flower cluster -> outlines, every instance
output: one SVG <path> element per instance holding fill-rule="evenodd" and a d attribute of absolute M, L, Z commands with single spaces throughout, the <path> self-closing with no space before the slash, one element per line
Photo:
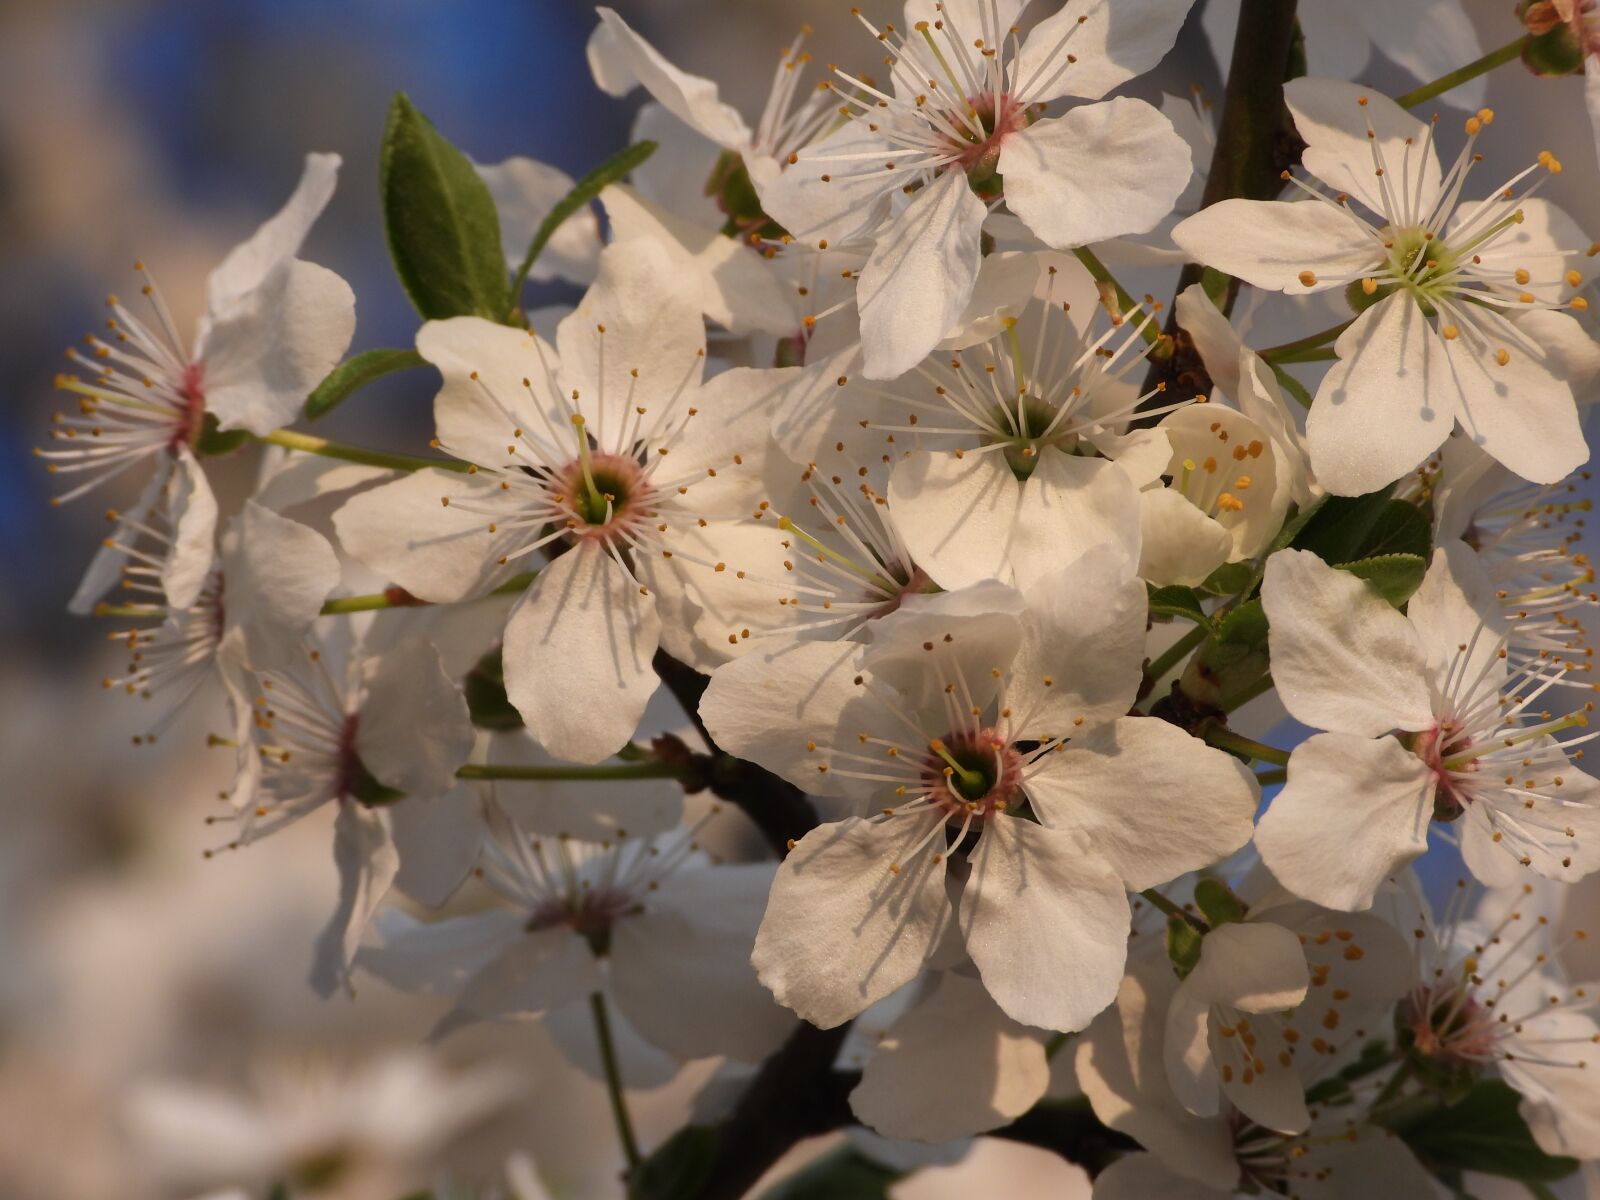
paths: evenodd
<path fill-rule="evenodd" d="M 1600 364 L 1588 317 L 1590 237 L 1541 191 L 1563 168 L 1552 152 L 1486 181 L 1481 147 L 1517 139 L 1468 86 L 1499 51 L 1397 101 L 1348 79 L 1294 74 L 1294 19 L 1243 4 L 1220 130 L 1205 105 L 1114 95 L 1168 55 L 1193 0 L 907 0 L 902 20 L 866 27 L 864 69 L 816 67 L 802 37 L 783 48 L 764 109 L 751 121 L 604 7 L 588 49 L 595 81 L 614 96 L 644 88 L 637 144 L 578 183 L 531 159 L 475 166 L 399 96 L 384 139 L 384 209 L 397 272 L 423 319 L 413 347 L 345 356 L 356 325 L 350 288 L 297 254 L 334 188 L 338 158 L 313 154 L 290 202 L 211 274 L 201 326 L 187 341 L 142 265 L 143 305 L 119 301 L 58 382 L 74 399 L 39 452 L 72 501 L 123 472 L 142 472 L 71 604 L 115 622 L 127 659 L 105 686 L 149 701 L 153 738 L 184 704 L 224 701 L 235 777 L 212 821 L 229 852 L 326 809 L 341 890 L 309 972 L 325 996 L 372 978 L 443 1001 L 434 1037 L 477 1022 L 538 1018 L 611 1092 L 633 1195 L 735 1196 L 799 1136 L 844 1127 L 893 1176 L 1001 1126 L 1026 1139 L 1076 1094 L 1096 1196 L 1419 1196 L 1472 1170 L 1542 1183 L 1600 1156 L 1600 1014 L 1562 965 L 1577 931 L 1562 888 L 1600 869 L 1600 784 L 1584 770 L 1595 574 L 1583 547 L 1583 416 Z M 293 431 L 383 373 L 434 369 L 433 452 L 413 457 Z M 713 1055 L 727 1061 L 702 1098 L 703 1122 L 659 1148 L 637 1144 L 625 1093 Z M 1442 2 L 1397 63 L 1429 74 L 1481 53 L 1466 18 Z M 263 443 L 250 499 L 224 517 L 205 462 Z M 1590 3 L 1524 4 L 1527 37 L 1594 35 Z M 1232 315 L 1241 291 L 1285 324 L 1333 326 L 1265 348 Z M 1306 13 L 1311 66 L 1354 74 L 1345 36 Z M 1424 857 L 1463 879 L 1437 916 L 1411 866 Z M 569 308 L 525 310 L 529 276 L 582 289 Z M 1176 294 L 1131 296 L 1106 263 Z M 1285 713 L 1312 731 L 1290 749 L 1272 744 Z M 1449 1131 L 1472 1120 L 1495 1136 L 1482 1146 Z"/>

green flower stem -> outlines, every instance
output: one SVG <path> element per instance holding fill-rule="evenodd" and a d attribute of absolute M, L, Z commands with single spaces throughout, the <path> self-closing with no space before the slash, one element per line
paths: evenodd
<path fill-rule="evenodd" d="M 1420 104 L 1521 56 L 1523 50 L 1531 39 L 1531 34 L 1524 35 L 1468 64 L 1395 98 L 1396 103 L 1404 108 L 1410 108 Z"/>
<path fill-rule="evenodd" d="M 288 449 L 368 465 L 404 471 L 412 471 L 429 468 L 465 473 L 470 469 L 467 463 L 452 459 L 424 457 L 393 453 L 340 443 L 328 439 L 289 430 L 278 430 L 270 434 L 255 438 L 259 442 L 281 446 Z"/>
<path fill-rule="evenodd" d="M 1077 247 L 1073 252 L 1095 281 L 1112 288 L 1117 298 L 1120 314 L 1125 314 L 1139 307 L 1137 303 L 1115 278 L 1110 271 L 1088 247 Z M 1152 317 L 1141 324 L 1140 332 L 1147 345 L 1154 346 L 1163 336 L 1157 322 Z"/>
<path fill-rule="evenodd" d="M 1209 725 L 1202 732 L 1202 738 L 1209 745 L 1245 756 L 1254 760 L 1267 762 L 1280 766 L 1286 766 L 1290 757 L 1289 752 L 1269 746 L 1239 734 L 1220 725 Z"/>
<path fill-rule="evenodd" d="M 1274 358 L 1269 365 L 1276 367 L 1285 364 L 1334 361 L 1338 356 L 1332 347 L 1319 347 L 1284 353 Z"/>
<path fill-rule="evenodd" d="M 633 1173 L 641 1164 L 642 1158 L 633 1130 L 624 1092 L 606 1004 L 603 994 L 597 991 L 590 995 L 590 1006 L 613 1115 L 629 1174 Z"/>
<path fill-rule="evenodd" d="M 404 607 L 417 607 L 430 606 L 434 602 L 423 601 L 411 596 L 402 589 L 389 589 L 383 592 L 330 599 L 324 603 L 321 609 L 321 615 L 337 615 Z M 536 570 L 517 574 L 492 591 L 488 595 L 514 594 L 525 590 L 536 576 Z"/>
<path fill-rule="evenodd" d="M 679 767 L 652 757 L 642 761 L 602 764 L 591 766 L 524 766 L 481 764 L 467 764 L 457 770 L 457 778 L 468 780 L 541 781 L 606 781 L 679 778 Z"/>
<path fill-rule="evenodd" d="M 166 615 L 165 607 L 158 605 L 135 604 L 127 605 L 114 605 L 103 602 L 95 605 L 94 612 L 95 617 L 111 617 L 141 619 L 163 619 Z"/>
<path fill-rule="evenodd" d="M 1209 631 L 1205 626 L 1195 625 L 1192 629 L 1149 663 L 1145 672 L 1151 680 L 1159 680 L 1196 648 L 1208 637 Z"/>
<path fill-rule="evenodd" d="M 1222 698 L 1220 706 L 1224 712 L 1231 712 L 1272 689 L 1273 685 L 1272 677 L 1268 674 Z"/>
<path fill-rule="evenodd" d="M 1184 921 L 1203 934 L 1210 931 L 1204 920 L 1187 911 L 1157 890 L 1153 888 L 1142 891 L 1138 894 L 1155 908 L 1169 917 Z"/>
<path fill-rule="evenodd" d="M 1287 771 L 1283 768 L 1272 769 L 1256 773 L 1256 781 L 1260 787 L 1286 783 Z"/>
<path fill-rule="evenodd" d="M 1279 365 L 1275 364 L 1269 364 L 1281 388 L 1288 393 L 1299 403 L 1304 407 L 1309 409 L 1313 400 L 1312 396 L 1303 384 Z"/>
<path fill-rule="evenodd" d="M 1375 1113 L 1398 1098 L 1411 1077 L 1412 1065 L 1409 1060 L 1403 1060 L 1375 1098 L 1369 1108 L 1369 1113 Z"/>
<path fill-rule="evenodd" d="M 1306 361 L 1293 357 L 1303 352 L 1320 348 L 1333 341 L 1353 323 L 1353 318 L 1290 342 L 1267 348 L 1258 352 L 1260 358 L 1270 363 L 1301 361 Z"/>

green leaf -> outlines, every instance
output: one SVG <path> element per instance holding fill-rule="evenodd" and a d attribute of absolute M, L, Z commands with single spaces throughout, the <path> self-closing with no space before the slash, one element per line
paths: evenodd
<path fill-rule="evenodd" d="M 320 418 L 357 390 L 388 374 L 425 365 L 426 361 L 413 349 L 375 349 L 360 353 L 335 367 L 308 397 L 304 407 L 304 415 L 311 420 Z"/>
<path fill-rule="evenodd" d="M 1294 538 L 1292 546 L 1311 551 L 1331 565 L 1339 565 L 1363 559 L 1394 554 L 1411 554 L 1425 558 L 1430 554 L 1431 526 L 1427 517 L 1415 504 L 1390 498 L 1392 487 L 1360 497 L 1329 497 L 1318 509 L 1315 515 Z"/>
<path fill-rule="evenodd" d="M 1168 918 L 1166 934 L 1166 951 L 1175 971 L 1179 978 L 1186 978 L 1200 961 L 1202 946 L 1202 936 L 1189 921 L 1175 916 Z"/>
<path fill-rule="evenodd" d="M 1428 1167 L 1472 1171 L 1518 1180 L 1543 1182 L 1561 1179 L 1578 1170 L 1577 1159 L 1548 1155 L 1538 1147 L 1519 1112 L 1520 1095 L 1499 1079 L 1479 1082 L 1466 1097 L 1453 1105 L 1432 1107 L 1419 1113 L 1414 1108 L 1388 1117 L 1378 1114 L 1378 1121 L 1401 1137 Z"/>
<path fill-rule="evenodd" d="M 397 275 L 419 313 L 428 320 L 472 314 L 505 324 L 511 309 L 497 215 L 489 190 L 465 156 L 450 144 L 402 93 L 397 93 L 391 105 L 380 154 L 380 192 L 387 236 Z"/>
<path fill-rule="evenodd" d="M 1406 554 L 1427 558 L 1431 551 L 1431 522 L 1418 507 L 1405 501 L 1391 500 L 1380 513 L 1376 522 L 1361 547 L 1360 557 Z"/>
<path fill-rule="evenodd" d="M 1246 910 L 1244 905 L 1225 883 L 1218 880 L 1206 878 L 1199 881 L 1195 886 L 1194 899 L 1208 923 L 1214 928 L 1220 925 L 1243 920 Z"/>
<path fill-rule="evenodd" d="M 1402 607 L 1420 585 L 1427 569 L 1427 560 L 1417 554 L 1386 554 L 1343 564 L 1339 567 L 1369 582 L 1393 607 Z"/>
<path fill-rule="evenodd" d="M 580 209 L 591 203 L 605 187 L 624 178 L 653 154 L 657 147 L 655 141 L 643 140 L 627 147 L 592 170 L 576 183 L 572 190 L 558 202 L 536 230 L 512 283 L 510 294 L 513 303 L 519 303 L 525 281 L 537 257 L 561 225 Z"/>
<path fill-rule="evenodd" d="M 1389 502 L 1393 484 L 1381 491 L 1357 497 L 1328 496 L 1317 506 L 1313 514 L 1289 543 L 1293 548 L 1307 550 L 1333 565 L 1368 556 L 1362 548 Z"/>
<path fill-rule="evenodd" d="M 1173 586 L 1149 589 L 1149 611 L 1152 618 L 1164 620 L 1179 616 L 1203 626 L 1209 626 L 1209 620 L 1201 604 L 1200 598 L 1191 587 Z"/>
<path fill-rule="evenodd" d="M 1253 648 L 1265 645 L 1268 631 L 1268 623 L 1261 600 L 1257 598 L 1235 606 L 1224 616 L 1218 627 L 1217 641 L 1227 644 Z"/>
<path fill-rule="evenodd" d="M 509 731 L 521 728 L 524 724 L 520 713 L 508 700 L 505 688 L 501 652 L 498 647 L 484 654 L 463 680 L 463 690 L 472 723 L 477 727 L 497 731 Z"/>
<path fill-rule="evenodd" d="M 681 1129 L 645 1159 L 629 1179 L 628 1194 L 630 1200 L 678 1200 L 700 1194 L 714 1163 L 718 1133 L 715 1126 L 690 1125 Z"/>
<path fill-rule="evenodd" d="M 1226 563 L 1219 567 L 1198 586 L 1199 590 L 1213 595 L 1230 596 L 1243 594 L 1251 584 L 1254 574 L 1254 566 L 1249 562 Z"/>
<path fill-rule="evenodd" d="M 761 1200 L 887 1200 L 889 1186 L 902 1178 L 904 1174 L 869 1159 L 854 1149 L 846 1148 L 822 1157 L 763 1193 Z"/>

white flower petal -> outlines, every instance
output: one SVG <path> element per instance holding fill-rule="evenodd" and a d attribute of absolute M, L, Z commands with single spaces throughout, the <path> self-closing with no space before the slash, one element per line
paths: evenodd
<path fill-rule="evenodd" d="M 1298 895 L 1330 908 L 1353 911 L 1368 908 L 1383 882 L 1425 852 L 1435 786 L 1426 764 L 1391 738 L 1365 739 L 1340 732 L 1314 735 L 1296 747 L 1290 759 L 1287 782 L 1257 826 L 1255 842 L 1263 861 L 1279 881 Z"/>
<path fill-rule="evenodd" d="M 615 243 L 649 239 L 666 252 L 674 269 L 707 318 L 734 332 L 760 330 L 779 335 L 790 335 L 802 326 L 793 289 L 786 285 L 771 263 L 740 239 L 723 236 L 718 227 L 699 225 L 655 204 L 625 185 L 613 184 L 600 194 Z"/>
<path fill-rule="evenodd" d="M 1073 740 L 1063 753 L 1049 755 L 1025 786 L 1038 814 L 1051 828 L 1079 832 L 1092 850 L 1119 874 L 1130 892 L 1169 882 L 1187 872 L 1215 864 L 1249 842 L 1260 792 L 1249 769 L 1238 759 L 1210 747 L 1164 720 L 1125 716 Z"/>
<path fill-rule="evenodd" d="M 1469 806 L 1459 826 L 1462 857 L 1474 875 L 1489 886 L 1508 886 L 1527 882 L 1526 871 L 1570 884 L 1600 869 L 1600 782 L 1570 764 L 1555 772 L 1543 765 L 1539 770 L 1560 775 L 1561 785 L 1525 792 L 1512 788 L 1485 795 Z M 1534 743 L 1528 748 L 1551 752 L 1551 745 Z"/>
<path fill-rule="evenodd" d="M 1124 235 L 1148 232 L 1170 213 L 1192 175 L 1187 147 L 1165 116 L 1144 101 L 1121 97 L 1109 101 L 1081 106 L 1061 116 L 1042 119 L 1004 139 L 997 166 L 1003 178 L 1007 205 L 1041 241 L 1057 249 L 1067 249 Z"/>
<path fill-rule="evenodd" d="M 340 803 L 335 825 L 334 856 L 340 879 L 339 897 L 335 912 L 317 940 L 310 980 L 314 992 L 328 998 L 342 984 L 348 986 L 349 973 L 365 929 L 397 873 L 399 862 L 385 814 L 348 799 Z"/>
<path fill-rule="evenodd" d="M 531 734 L 554 755 L 578 763 L 596 763 L 613 754 L 632 737 L 658 682 L 651 662 L 659 641 L 660 624 L 653 597 L 641 595 L 639 586 L 598 544 L 588 541 L 563 554 L 542 570 L 507 622 L 503 651 L 507 698 L 520 712 Z M 551 686 L 559 678 L 577 681 L 574 687 Z"/>
<path fill-rule="evenodd" d="M 1433 328 L 1408 293 L 1398 292 L 1364 312 L 1334 345 L 1339 359 L 1322 380 L 1307 420 L 1306 439 L 1317 480 L 1335 495 L 1360 495 L 1379 489 L 1412 471 L 1448 437 L 1466 398 L 1447 343 Z"/>
<path fill-rule="evenodd" d="M 1133 1152 L 1116 1159 L 1094 1179 L 1093 1200 L 1150 1200 L 1153 1196 L 1164 1200 L 1223 1200 L 1235 1194 L 1232 1184 L 1217 1187 L 1179 1174 L 1163 1159 L 1149 1152 Z"/>
<path fill-rule="evenodd" d="M 307 396 L 339 362 L 352 339 L 355 326 L 355 298 L 347 282 L 325 267 L 290 259 L 272 270 L 260 285 L 214 308 L 203 351 L 201 382 L 207 411 L 217 417 L 222 430 L 244 429 L 263 436 L 295 420 Z"/>
<path fill-rule="evenodd" d="M 880 234 L 857 285 L 864 356 L 863 374 L 870 379 L 894 379 L 914 367 L 959 323 L 975 284 L 981 258 L 979 240 L 987 209 L 960 171 L 950 170 L 919 192 Z"/>
<path fill-rule="evenodd" d="M 495 164 L 473 164 L 488 188 L 499 219 L 502 248 L 512 271 L 517 270 L 541 223 L 574 188 L 574 180 L 559 168 L 525 157 L 512 157 Z M 584 285 L 593 278 L 602 244 L 599 222 L 591 206 L 585 205 L 559 225 L 530 269 L 528 279 L 536 281 L 562 280 Z"/>
<path fill-rule="evenodd" d="M 1239 1177 L 1232 1136 L 1224 1118 L 1196 1118 L 1178 1103 L 1167 1081 L 1164 1054 L 1166 1014 L 1178 982 L 1166 962 L 1133 965 L 1121 984 L 1115 1005 L 1101 1014 L 1075 1043 L 1074 1058 L 1075 1074 L 1098 1119 L 1110 1128 L 1131 1137 L 1199 1182 L 1228 1194 Z"/>
<path fill-rule="evenodd" d="M 1021 618 L 1023 636 L 1007 686 L 1007 703 L 1017 715 L 1027 714 L 1027 723 L 1012 729 L 1014 738 L 1065 736 L 1082 727 L 1092 727 L 1126 713 L 1132 706 L 1142 679 L 1148 594 L 1142 582 L 1128 572 L 1121 553 L 1102 546 L 1035 582 L 1024 595 L 1025 606 Z"/>
<path fill-rule="evenodd" d="M 350 498 L 333 516 L 334 526 L 343 549 L 362 563 L 422 599 L 437 603 L 449 603 L 485 593 L 501 578 L 522 567 L 501 567 L 497 558 L 515 548 L 508 533 L 490 534 L 488 517 L 466 509 L 494 497 L 500 485 L 487 477 L 431 469 L 419 471 Z M 465 506 L 441 503 L 446 499 L 466 501 Z"/>
<path fill-rule="evenodd" d="M 223 561 L 227 621 L 243 627 L 251 648 L 251 663 L 258 668 L 275 666 L 318 617 L 323 603 L 340 582 L 341 572 L 337 555 L 327 539 L 312 528 L 281 516 L 253 500 L 247 501 L 237 521 L 236 545 Z"/>
<path fill-rule="evenodd" d="M 1153 68 L 1171 49 L 1194 0 L 1091 0 L 1087 7 L 1071 4 L 1039 22 L 1019 51 L 1013 76 L 1018 82 L 1017 91 L 1029 104 L 1068 96 L 1096 100 L 1124 82 Z"/>
<path fill-rule="evenodd" d="M 329 202 L 335 189 L 341 159 L 337 154 L 313 153 L 307 155 L 302 175 L 294 192 L 281 210 L 262 224 L 249 239 L 235 247 L 209 277 L 207 283 L 207 309 L 213 314 L 229 302 L 258 287 L 279 264 L 296 256 L 311 227 Z"/>
<path fill-rule="evenodd" d="M 1139 575 L 1156 586 L 1197 584 L 1230 559 L 1234 544 L 1229 532 L 1173 488 L 1156 486 L 1139 494 L 1141 525 L 1141 553 Z"/>
<path fill-rule="evenodd" d="M 1426 677 L 1426 651 L 1414 627 L 1363 581 L 1348 572 L 1337 570 L 1307 551 L 1277 551 L 1267 562 L 1261 597 L 1270 624 L 1269 643 L 1274 681 L 1286 707 L 1299 721 L 1317 728 L 1374 737 L 1393 729 L 1418 731 L 1429 727 L 1434 717 Z"/>
<path fill-rule="evenodd" d="M 1022 818 L 998 815 L 988 818 L 974 853 L 959 907 L 960 928 L 985 985 L 1000 1007 L 1017 1021 L 1043 1029 L 1071 1031 L 1081 1029 L 1114 1000 L 1126 960 L 1130 912 L 1123 884 L 1075 833 L 1053 830 Z"/>
<path fill-rule="evenodd" d="M 1179 324 L 1188 334 L 1213 382 L 1226 396 L 1238 399 L 1241 381 L 1239 372 L 1240 352 L 1244 347 L 1244 342 L 1226 315 L 1221 312 L 1206 293 L 1202 283 L 1189 285 L 1175 300 L 1175 310 Z"/>
<path fill-rule="evenodd" d="M 1499 654 L 1505 627 L 1495 589 L 1476 553 L 1464 541 L 1452 540 L 1438 546 L 1422 582 L 1407 604 L 1407 615 L 1427 653 L 1429 668 L 1442 692 L 1447 690 L 1453 668 L 1455 688 L 1483 688 L 1499 692 L 1509 671 Z"/>
<path fill-rule="evenodd" d="M 685 384 L 699 384 L 705 349 L 705 330 L 698 304 L 666 250 L 652 241 L 639 240 L 611 244 L 602 252 L 597 277 L 578 306 L 559 325 L 556 336 L 563 393 L 578 395 L 572 406 L 585 416 L 587 430 L 603 453 L 631 451 L 627 432 L 638 427 L 637 407 L 645 407 L 652 422 L 669 419 L 687 405 Z"/>
<path fill-rule="evenodd" d="M 659 148 L 630 174 L 630 184 L 643 196 L 661 208 L 702 225 L 720 228 L 726 219 L 715 198 L 705 195 L 705 188 L 720 155 L 720 148 L 683 124 L 658 102 L 650 101 L 640 107 L 631 131 L 631 143 L 652 140 Z"/>
<path fill-rule="evenodd" d="M 954 972 L 941 972 L 934 990 L 891 1026 L 877 1046 L 849 1100 L 856 1116 L 882 1135 L 939 1143 L 984 1132 L 1021 1116 L 1044 1094 L 1050 1075 L 1042 1035 L 1015 1022 L 998 1009 L 981 982 Z"/>
<path fill-rule="evenodd" d="M 1017 584 L 1026 591 L 1064 563 L 1080 559 L 1097 548 L 1104 548 L 1125 565 L 1125 576 L 1134 576 L 1140 555 L 1142 537 L 1137 493 L 1129 476 L 1116 464 L 1047 447 L 1040 452 L 1036 465 L 1022 489 L 1010 553 Z"/>
<path fill-rule="evenodd" d="M 625 95 L 634 85 L 641 85 L 664 107 L 684 123 L 726 149 L 741 150 L 748 145 L 751 133 L 737 110 L 719 100 L 716 83 L 680 70 L 666 59 L 609 7 L 596 9 L 601 22 L 588 42 L 587 54 L 594 78 L 602 89 L 615 96 Z"/>
<path fill-rule="evenodd" d="M 538 444 L 550 445 L 552 427 L 564 441 L 550 450 L 554 457 L 565 447 L 575 459 L 577 447 L 565 428 L 567 418 L 551 395 L 559 363 L 553 346 L 530 331 L 503 326 L 478 317 L 457 317 L 425 323 L 416 335 L 416 351 L 442 374 L 444 382 L 434 401 L 434 421 L 442 448 L 464 460 L 486 466 L 520 465 L 508 456 L 517 428 Z"/>
<path fill-rule="evenodd" d="M 176 456 L 167 499 L 168 521 L 172 528 L 171 545 L 160 569 L 160 579 L 169 607 L 184 610 L 194 604 L 210 573 L 214 562 L 218 508 L 205 471 L 193 453 L 184 447 Z"/>
<path fill-rule="evenodd" d="M 508 1017 L 540 1016 L 602 989 L 603 979 L 587 940 L 565 928 L 523 933 L 465 982 L 455 1007 L 441 1019 L 429 1035 L 433 1041 L 476 1021 Z"/>
<path fill-rule="evenodd" d="M 1012 530 L 1024 489 L 1000 453 L 953 455 L 918 450 L 896 464 L 891 471 L 888 494 L 898 530 L 915 563 L 942 587 L 952 590 L 993 578 L 1007 578 Z"/>
<path fill-rule="evenodd" d="M 419 921 L 399 908 L 385 908 L 372 923 L 376 937 L 357 955 L 357 965 L 400 990 L 429 995 L 455 995 L 479 971 L 525 935 L 526 914 L 503 909 L 492 909 L 470 915 L 433 922 Z"/>
<path fill-rule="evenodd" d="M 825 794 L 852 794 L 852 781 L 827 772 L 829 749 L 846 711 L 860 705 L 861 687 L 854 681 L 859 673 L 859 646 L 852 643 L 802 642 L 753 652 L 715 669 L 700 705 L 700 715 L 718 746 L 733 755 L 754 761 L 807 791 Z"/>
<path fill-rule="evenodd" d="M 389 811 L 392 835 L 401 861 L 393 884 L 397 889 L 426 907 L 439 908 L 453 895 L 477 861 L 482 834 L 472 786 L 462 784 L 435 799 L 409 797 L 394 804 Z"/>
<path fill-rule="evenodd" d="M 380 782 L 419 799 L 432 799 L 455 787 L 455 773 L 472 751 L 475 735 L 465 699 L 454 681 L 446 675 L 434 645 L 422 637 L 411 637 L 389 648 L 369 666 L 356 736 L 356 749 L 362 763 Z"/>
<path fill-rule="evenodd" d="M 1220 201 L 1181 221 L 1172 231 L 1173 241 L 1194 259 L 1259 287 L 1297 296 L 1325 290 L 1379 262 L 1379 248 L 1355 216 L 1334 206 L 1314 201 L 1258 201 L 1234 198 Z M 1317 278 L 1309 286 L 1300 278 L 1307 270 Z"/>
<path fill-rule="evenodd" d="M 646 1040 L 684 1059 L 723 1053 L 741 1061 L 760 1062 L 796 1027 L 792 1014 L 779 1007 L 757 979 L 748 959 L 775 872 L 771 864 L 744 864 L 678 872 L 645 899 L 645 912 L 623 919 L 614 926 L 610 954 L 612 995 L 617 1005 Z"/>
<path fill-rule="evenodd" d="M 1235 1008 L 1248 1013 L 1267 1013 L 1294 1008 L 1305 999 L 1311 980 L 1305 954 L 1295 933 L 1280 925 L 1268 922 L 1250 923 L 1230 923 L 1218 926 L 1204 936 L 1200 960 L 1184 982 L 1184 989 L 1211 1004 Z"/>
<path fill-rule="evenodd" d="M 779 867 L 751 957 L 759 977 L 781 1003 L 820 1028 L 832 1028 L 852 1018 L 918 975 L 939 943 L 952 912 L 945 889 L 946 859 L 929 844 L 917 851 L 935 821 L 942 826 L 943 817 L 906 817 L 870 821 L 857 817 L 817 827 L 800 840 Z"/>
<path fill-rule="evenodd" d="M 1536 331 L 1549 326 L 1549 318 L 1564 314 L 1546 314 L 1545 324 L 1528 331 L 1496 314 L 1474 315 L 1489 337 L 1510 355 L 1503 367 L 1485 346 L 1468 346 L 1466 337 L 1441 341 L 1449 384 L 1458 391 L 1459 419 L 1463 429 L 1479 447 L 1521 477 L 1540 483 L 1555 483 L 1586 462 L 1589 456 L 1571 386 L 1557 374 L 1562 362 L 1536 340 Z"/>
<path fill-rule="evenodd" d="M 1398 224 L 1415 224 L 1428 217 L 1439 194 L 1441 174 L 1428 125 L 1382 94 L 1362 85 L 1337 79 L 1301 77 L 1285 85 L 1285 99 L 1294 118 L 1297 131 L 1307 144 L 1302 160 L 1305 168 L 1336 193 L 1348 193 L 1374 212 Z M 1374 173 L 1380 161 L 1385 169 L 1382 184 Z"/>

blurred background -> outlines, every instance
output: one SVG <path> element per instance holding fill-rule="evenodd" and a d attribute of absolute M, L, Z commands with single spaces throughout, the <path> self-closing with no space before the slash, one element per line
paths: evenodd
<path fill-rule="evenodd" d="M 390 94 L 403 89 L 452 141 L 482 163 L 525 154 L 579 175 L 624 143 L 639 99 L 609 100 L 592 85 L 583 55 L 593 9 L 573 0 L 3 0 L 0 12 L 0 700 L 0 1200 L 138 1199 L 198 1195 L 212 1183 L 203 1151 L 242 1134 L 194 1118 L 187 1137 L 149 1114 L 184 1112 L 172 1089 L 202 1087 L 185 1101 L 267 1139 L 316 1104 L 365 1104 L 373 1072 L 421 1070 L 409 1059 L 439 1010 L 367 981 L 354 1000 L 317 1001 L 303 983 L 311 943 L 333 900 L 326 812 L 243 853 L 205 861 L 202 813 L 230 766 L 204 745 L 221 712 L 203 700 L 154 747 L 131 747 L 141 714 L 98 682 L 121 659 L 95 622 L 70 619 L 63 608 L 121 494 L 99 494 L 58 510 L 31 447 L 44 439 L 62 350 L 98 323 L 104 293 L 134 290 L 133 261 L 148 263 L 185 330 L 197 313 L 206 271 L 289 195 L 308 149 L 344 155 L 340 189 L 302 254 L 347 278 L 359 299 L 355 349 L 410 344 L 416 320 L 387 263 L 376 190 L 378 143 Z M 395 1198 L 453 1167 L 465 1183 L 485 1183 L 512 1151 L 527 1150 L 554 1196 L 616 1195 L 612 1132 L 600 1089 L 564 1063 L 543 1029 L 521 1025 L 469 1031 L 446 1042 L 435 1067 L 470 1083 L 486 1063 L 511 1064 L 521 1087 L 424 1163 L 385 1163 L 368 1195 Z M 777 52 L 809 21 L 817 63 L 873 64 L 878 53 L 839 0 L 618 0 L 616 7 L 680 66 L 719 79 L 724 97 L 748 114 L 760 106 Z M 1487 189 L 1547 147 L 1568 165 L 1547 191 L 1593 233 L 1600 230 L 1600 181 L 1577 82 L 1539 82 L 1514 63 L 1491 76 L 1490 101 L 1500 112 L 1478 178 Z M 429 377 L 415 371 L 370 388 L 324 423 L 328 435 L 409 450 L 428 438 Z M 1067 1196 L 1083 1189 L 1071 1170 L 1046 1155 L 991 1143 L 972 1166 L 1006 1171 L 1010 1196 Z M 1220 98 L 1217 67 L 1194 27 L 1160 71 L 1131 90 L 1151 98 L 1198 84 Z M 711 1067 L 702 1063 L 671 1084 L 640 1092 L 636 1115 L 647 1146 L 673 1130 Z M 1509 0 L 1467 0 L 1486 49 L 1517 36 Z M 248 485 L 253 457 L 209 463 L 226 513 Z M 906 1197 L 973 1194 L 958 1170 L 927 1173 Z M 1379 54 L 1363 78 L 1394 94 L 1414 83 Z M 439 1088 L 410 1074 L 419 1106 Z M 891 5 L 865 5 L 878 21 L 898 19 Z M 534 303 L 571 298 L 553 286 Z M 410 1104 L 404 1085 L 383 1102 Z"/>

